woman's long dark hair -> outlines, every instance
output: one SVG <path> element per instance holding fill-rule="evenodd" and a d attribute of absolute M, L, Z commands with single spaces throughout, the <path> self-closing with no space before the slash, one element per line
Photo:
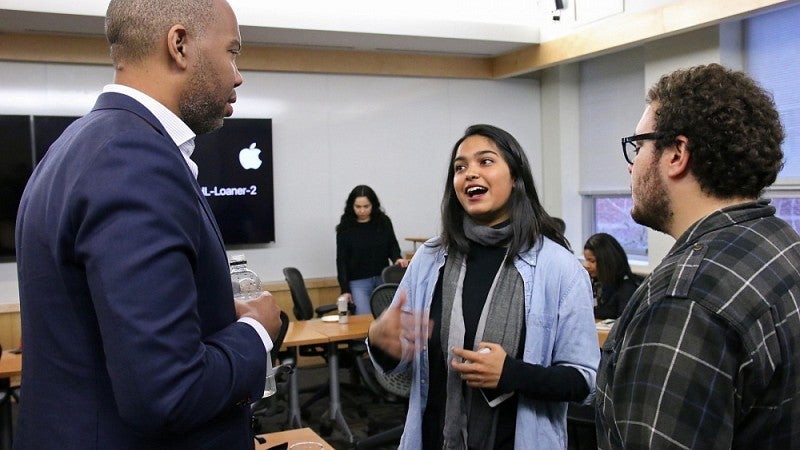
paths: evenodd
<path fill-rule="evenodd" d="M 370 221 L 382 225 L 388 221 L 388 217 L 383 211 L 379 200 L 376 194 L 372 188 L 366 185 L 357 185 L 350 193 L 346 201 L 345 207 L 339 223 L 336 227 L 337 232 L 348 227 L 353 226 L 357 223 L 357 217 L 354 210 L 354 206 L 355 200 L 359 197 L 367 197 L 372 206 Z"/>
<path fill-rule="evenodd" d="M 569 250 L 570 245 L 551 216 L 546 212 L 541 204 L 537 194 L 528 160 L 521 146 L 511 134 L 499 128 L 490 125 L 480 124 L 468 127 L 463 135 L 455 144 L 452 150 L 441 208 L 442 214 L 442 240 L 448 249 L 453 249 L 465 254 L 469 251 L 469 242 L 465 235 L 463 227 L 464 210 L 457 197 L 453 186 L 454 170 L 453 162 L 459 147 L 466 138 L 477 135 L 482 136 L 494 142 L 509 168 L 513 183 L 513 187 L 508 203 L 513 236 L 509 244 L 509 254 L 515 255 L 532 247 L 542 234 Z M 508 263 L 514 263 L 510 257 Z"/>
<path fill-rule="evenodd" d="M 627 256 L 621 245 L 612 235 L 605 233 L 598 233 L 591 236 L 586 242 L 584 246 L 584 250 L 589 250 L 594 254 L 596 261 L 597 278 L 603 286 L 609 286 L 616 289 L 623 281 L 625 277 L 634 278 L 628 260 Z"/>

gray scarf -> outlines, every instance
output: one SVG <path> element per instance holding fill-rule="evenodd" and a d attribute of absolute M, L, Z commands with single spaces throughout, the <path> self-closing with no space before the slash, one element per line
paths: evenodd
<path fill-rule="evenodd" d="M 493 448 L 498 414 L 498 408 L 491 408 L 477 389 L 467 388 L 457 372 L 451 369 L 450 362 L 455 356 L 449 349 L 462 346 L 464 342 L 464 325 L 462 303 L 462 290 L 466 269 L 466 255 L 454 252 L 448 255 L 444 270 L 442 289 L 442 322 L 441 331 L 442 353 L 446 355 L 447 379 L 446 417 L 443 433 L 444 443 L 443 448 L 450 450 Z M 524 287 L 520 274 L 503 260 L 489 291 L 477 328 L 473 349 L 482 341 L 501 344 L 505 351 L 512 356 L 517 354 L 524 317 Z M 510 224 L 498 229 L 477 225 L 468 216 L 464 218 L 465 235 L 471 240 L 487 246 L 498 246 L 508 241 L 512 231 Z"/>

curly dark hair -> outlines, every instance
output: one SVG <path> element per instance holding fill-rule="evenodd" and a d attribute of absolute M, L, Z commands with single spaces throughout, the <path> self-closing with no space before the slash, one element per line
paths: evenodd
<path fill-rule="evenodd" d="M 690 154 L 690 169 L 698 181 L 703 192 L 719 198 L 745 197 L 758 198 L 764 189 L 773 183 L 783 166 L 783 153 L 780 147 L 785 135 L 772 96 L 745 73 L 728 69 L 718 64 L 709 64 L 676 71 L 662 77 L 647 93 L 647 104 L 655 103 L 655 125 L 657 154 L 674 143 L 678 135 L 687 137 Z"/>
<path fill-rule="evenodd" d="M 513 188 L 508 201 L 513 231 L 513 236 L 509 245 L 509 254 L 514 255 L 535 245 L 540 236 L 544 235 L 569 250 L 570 244 L 561 231 L 561 227 L 545 210 L 540 201 L 535 187 L 529 162 L 519 142 L 509 133 L 495 126 L 484 124 L 478 124 L 468 127 L 461 138 L 456 142 L 451 151 L 450 160 L 444 191 L 441 209 L 442 213 L 442 236 L 443 244 L 464 254 L 468 253 L 470 245 L 463 228 L 463 219 L 466 213 L 458 200 L 452 181 L 455 173 L 453 161 L 462 142 L 471 136 L 482 136 L 494 142 L 508 166 L 513 180 Z M 506 264 L 513 264 L 513 258 L 507 258 Z"/>
<path fill-rule="evenodd" d="M 357 217 L 354 210 L 354 203 L 358 197 L 366 197 L 370 202 L 372 206 L 370 220 L 382 225 L 384 225 L 390 220 L 383 210 L 380 202 L 374 190 L 370 187 L 366 185 L 359 185 L 352 189 L 347 199 L 342 216 L 340 218 L 340 222 L 336 227 L 336 232 L 354 226 L 357 222 Z"/>

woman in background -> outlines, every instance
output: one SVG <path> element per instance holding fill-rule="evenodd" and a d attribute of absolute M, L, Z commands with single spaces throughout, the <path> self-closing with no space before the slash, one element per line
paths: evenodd
<path fill-rule="evenodd" d="M 340 221 L 336 228 L 337 236 L 337 273 L 342 295 L 355 305 L 355 314 L 367 314 L 371 312 L 369 301 L 373 289 L 382 283 L 381 271 L 392 262 L 406 268 L 408 260 L 401 258 L 399 246 L 390 219 L 382 210 L 379 199 L 373 189 L 365 185 L 358 185 L 350 192 Z"/>
<path fill-rule="evenodd" d="M 412 387 L 400 449 L 496 449 L 567 448 L 565 418 L 568 401 L 585 401 L 594 390 L 599 351 L 593 317 L 590 280 L 551 217 L 545 211 L 538 198 L 527 157 L 516 139 L 505 131 L 487 124 L 470 126 L 453 147 L 442 203 L 442 235 L 428 241 L 415 253 L 392 305 L 370 326 L 368 343 L 376 370 L 395 372 L 412 370 Z"/>
<path fill-rule="evenodd" d="M 595 303 L 594 314 L 596 319 L 615 319 L 620 316 L 630 298 L 641 281 L 641 277 L 632 273 L 626 254 L 618 241 L 612 236 L 606 233 L 597 233 L 590 237 L 584 245 L 584 265 L 592 280 Z"/>

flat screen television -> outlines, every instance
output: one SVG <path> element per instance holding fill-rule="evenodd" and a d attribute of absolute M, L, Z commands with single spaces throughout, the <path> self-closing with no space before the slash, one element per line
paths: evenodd
<path fill-rule="evenodd" d="M 226 119 L 222 128 L 216 132 L 197 136 L 192 158 L 198 165 L 198 181 L 213 211 L 226 245 L 255 244 L 265 244 L 275 241 L 271 119 Z"/>
<path fill-rule="evenodd" d="M 28 179 L 32 171 L 33 162 L 32 151 L 31 126 L 30 115 L 0 115 L 0 142 L 2 146 L 0 153 L 0 261 L 13 261 L 15 256 L 15 245 L 14 234 L 17 212 L 21 196 Z"/>

